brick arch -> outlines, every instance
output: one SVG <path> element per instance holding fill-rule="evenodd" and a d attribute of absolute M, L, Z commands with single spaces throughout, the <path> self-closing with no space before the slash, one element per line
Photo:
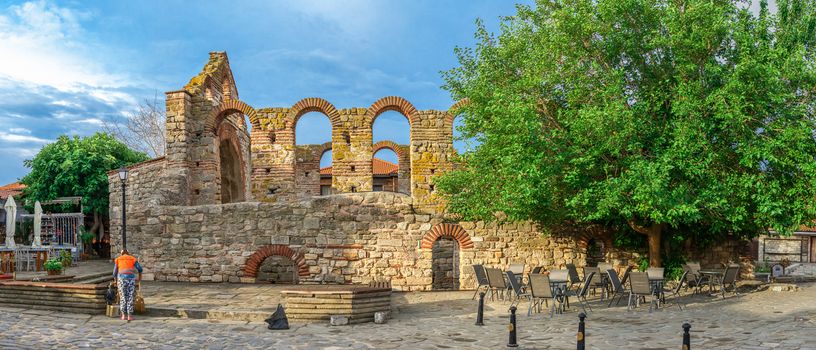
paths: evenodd
<path fill-rule="evenodd" d="M 215 133 L 221 122 L 231 113 L 241 113 L 247 116 L 252 124 L 252 128 L 255 130 L 260 130 L 260 123 L 254 108 L 239 100 L 228 100 L 223 102 L 211 111 L 205 124 L 205 130 L 209 130 Z"/>
<path fill-rule="evenodd" d="M 432 249 L 434 241 L 441 237 L 451 237 L 456 240 L 459 244 L 460 249 L 474 248 L 474 245 L 470 238 L 468 233 L 458 224 L 446 223 L 441 223 L 426 232 L 421 241 L 421 248 L 426 249 Z"/>
<path fill-rule="evenodd" d="M 273 244 L 271 245 L 266 245 L 261 247 L 249 257 L 243 269 L 243 277 L 257 277 L 258 270 L 265 259 L 271 256 L 283 256 L 292 260 L 297 266 L 299 277 L 308 277 L 309 275 L 308 267 L 305 262 L 304 258 L 286 245 L 278 244 Z"/>
<path fill-rule="evenodd" d="M 323 154 L 328 151 L 331 151 L 332 149 L 332 142 L 330 141 L 321 145 L 320 154 L 320 158 L 322 158 Z"/>
<path fill-rule="evenodd" d="M 467 98 L 465 98 L 460 100 L 455 103 L 447 110 L 444 122 L 445 127 L 450 129 L 452 134 L 453 130 L 453 126 L 454 120 L 458 115 L 458 111 L 464 106 L 470 104 L 470 100 Z"/>
<path fill-rule="evenodd" d="M 286 124 L 287 127 L 294 131 L 298 119 L 303 115 L 310 112 L 320 112 L 328 117 L 333 128 L 337 128 L 341 126 L 340 115 L 336 108 L 330 103 L 324 99 L 320 98 L 312 97 L 310 98 L 305 98 L 299 101 L 292 106 L 285 118 Z"/>
<path fill-rule="evenodd" d="M 383 140 L 385 141 L 380 141 L 372 145 L 372 156 L 382 149 L 389 149 L 393 151 L 393 152 L 397 154 L 398 158 L 402 158 L 405 154 L 403 148 L 403 147 L 392 141 Z"/>
<path fill-rule="evenodd" d="M 377 116 L 386 111 L 397 111 L 404 115 L 408 120 L 411 127 L 419 124 L 418 111 L 411 103 L 402 97 L 394 96 L 389 96 L 380 99 L 372 104 L 368 109 L 366 113 L 366 121 L 370 127 L 373 127 L 373 123 Z"/>
<path fill-rule="evenodd" d="M 612 237 L 609 231 L 597 225 L 593 225 L 586 228 L 582 230 L 577 234 L 576 238 L 576 242 L 579 248 L 586 249 L 588 245 L 589 240 L 593 239 L 602 241 L 605 247 L 612 247 Z"/>

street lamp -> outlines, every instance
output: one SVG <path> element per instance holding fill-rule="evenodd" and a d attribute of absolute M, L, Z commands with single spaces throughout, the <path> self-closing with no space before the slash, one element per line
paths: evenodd
<path fill-rule="evenodd" d="M 126 233 L 126 184 L 128 176 L 128 169 L 123 167 L 119 169 L 118 174 L 121 182 L 122 190 L 122 250 L 126 249 L 127 242 Z"/>

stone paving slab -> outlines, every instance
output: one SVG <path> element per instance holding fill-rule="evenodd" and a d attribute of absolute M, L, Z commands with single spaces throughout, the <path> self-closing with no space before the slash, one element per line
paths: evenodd
<path fill-rule="evenodd" d="M 387 324 L 379 325 L 372 323 L 333 327 L 326 324 L 293 324 L 289 331 L 271 331 L 261 322 L 184 319 L 173 317 L 138 317 L 136 321 L 129 323 L 101 316 L 70 316 L 60 313 L 22 311 L 18 308 L 0 308 L 0 329 L 5 330 L 0 349 L 73 349 L 96 348 L 200 349 L 503 349 L 507 342 L 508 302 L 490 301 L 486 304 L 485 326 L 474 326 L 476 302 L 471 300 L 472 292 L 428 292 L 422 293 L 395 293 L 395 313 Z M 800 285 L 799 292 L 773 292 L 769 290 L 743 294 L 725 299 L 705 296 L 683 297 L 687 304 L 683 311 L 672 305 L 652 313 L 643 307 L 628 313 L 625 307 L 607 308 L 596 301 L 591 302 L 593 309 L 587 319 L 587 349 L 679 349 L 681 344 L 682 322 L 692 323 L 692 347 L 700 349 L 816 349 L 816 284 Z M 522 303 L 518 317 L 519 349 L 574 349 L 577 326 L 577 311 L 575 307 L 567 313 L 550 318 L 548 314 L 526 315 L 526 305 Z"/>

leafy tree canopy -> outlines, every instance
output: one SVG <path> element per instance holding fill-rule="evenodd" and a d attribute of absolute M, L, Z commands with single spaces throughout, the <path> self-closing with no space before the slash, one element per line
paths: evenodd
<path fill-rule="evenodd" d="M 20 181 L 27 186 L 23 194 L 28 198 L 41 201 L 51 200 L 59 197 L 82 196 L 85 213 L 107 216 L 109 202 L 108 171 L 149 159 L 145 154 L 133 151 L 110 135 L 105 133 L 97 133 L 85 138 L 61 136 L 53 143 L 46 145 L 33 159 L 25 161 L 25 165 L 31 169 L 30 173 Z"/>
<path fill-rule="evenodd" d="M 438 178 L 437 185 L 449 200 L 449 210 L 468 219 L 489 219 L 499 210 L 513 219 L 531 219 L 539 221 L 624 222 L 649 239 L 651 265 L 661 265 L 658 252 L 662 233 L 677 234 L 679 227 L 706 227 L 706 235 L 717 236 L 725 233 L 756 234 L 769 227 L 786 233 L 816 218 L 816 151 L 814 114 L 816 5 L 813 0 L 779 0 L 777 13 L 769 13 L 765 0 L 756 15 L 742 1 L 704 0 L 541 0 L 533 7 L 519 6 L 517 15 L 503 19 L 500 34 L 492 35 L 478 22 L 475 48 L 456 48 L 460 66 L 444 73 L 446 87 L 456 99 L 468 98 L 470 102 L 459 111 L 464 118 L 463 138 L 476 137 L 481 144 L 472 152 L 462 155 L 463 166 Z"/>

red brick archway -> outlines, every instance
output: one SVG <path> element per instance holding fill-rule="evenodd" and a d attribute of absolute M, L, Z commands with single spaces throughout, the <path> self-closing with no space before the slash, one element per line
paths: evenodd
<path fill-rule="evenodd" d="M 419 118 L 417 109 L 408 101 L 402 97 L 394 96 L 388 96 L 380 99 L 372 104 L 366 111 L 366 116 L 368 127 L 372 127 L 377 116 L 386 111 L 396 111 L 404 115 L 408 120 L 411 127 L 419 125 Z"/>
<path fill-rule="evenodd" d="M 298 276 L 303 277 L 308 277 L 309 275 L 308 267 L 305 262 L 304 258 L 286 245 L 276 244 L 271 245 L 267 245 L 260 248 L 253 254 L 249 257 L 243 269 L 243 277 L 256 277 L 259 269 L 265 259 L 271 256 L 283 256 L 292 260 L 297 266 L 298 272 Z"/>
<path fill-rule="evenodd" d="M 247 104 L 239 100 L 228 100 L 223 102 L 211 111 L 205 122 L 205 130 L 209 130 L 215 133 L 218 127 L 226 117 L 233 113 L 241 113 L 247 116 L 251 123 L 253 128 L 260 128 L 260 123 L 255 110 Z"/>
<path fill-rule="evenodd" d="M 437 225 L 428 231 L 423 237 L 421 243 L 421 248 L 426 249 L 432 249 L 434 242 L 440 237 L 451 237 L 458 242 L 460 249 L 474 248 L 474 245 L 466 231 L 458 224 L 447 223 L 443 223 Z"/>

